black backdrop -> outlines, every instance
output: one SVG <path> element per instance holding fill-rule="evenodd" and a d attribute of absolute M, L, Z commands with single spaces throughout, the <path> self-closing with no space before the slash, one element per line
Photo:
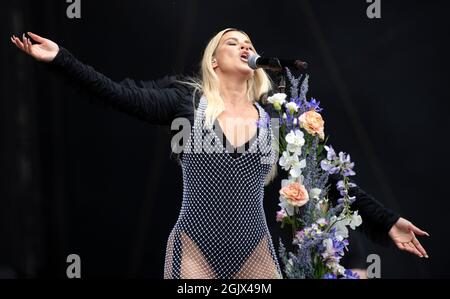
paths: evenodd
<path fill-rule="evenodd" d="M 382 19 L 369 19 L 366 15 L 367 2 L 362 0 L 340 1 L 164 1 L 115 1 L 109 0 L 81 1 L 81 19 L 66 18 L 66 1 L 1 1 L 0 134 L 0 277 L 66 277 L 67 254 L 75 253 L 81 256 L 83 277 L 162 277 L 166 239 L 176 219 L 181 201 L 181 170 L 170 158 L 169 128 L 150 125 L 108 108 L 49 72 L 45 66 L 23 55 L 9 43 L 9 35 L 32 31 L 51 39 L 70 50 L 80 59 L 116 80 L 128 77 L 136 79 L 154 79 L 167 74 L 195 72 L 207 40 L 216 32 L 227 27 L 241 28 L 249 34 L 259 51 L 268 56 L 300 57 L 310 62 L 310 95 L 322 101 L 327 131 L 335 148 L 349 152 L 356 163 L 357 180 L 362 187 L 382 202 L 430 233 L 432 238 L 423 241 L 430 255 L 430 260 L 416 258 L 391 247 L 383 248 L 357 236 L 355 243 L 354 265 L 365 265 L 365 255 L 376 252 L 382 258 L 382 277 L 428 278 L 449 277 L 448 239 L 447 156 L 448 47 L 449 25 L 445 1 L 382 1 Z M 273 218 L 278 202 L 277 191 L 280 183 L 279 179 L 267 188 L 265 205 L 270 227 L 276 242 L 280 231 Z"/>

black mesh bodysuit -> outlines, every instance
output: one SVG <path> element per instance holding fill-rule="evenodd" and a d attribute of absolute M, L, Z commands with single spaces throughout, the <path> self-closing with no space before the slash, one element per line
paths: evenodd
<path fill-rule="evenodd" d="M 207 102 L 205 98 L 201 98 L 191 135 L 192 139 L 185 147 L 181 160 L 183 175 L 183 198 L 181 211 L 177 222 L 169 238 L 166 254 L 165 278 L 181 278 L 185 277 L 230 279 L 231 278 L 282 278 L 266 222 L 263 207 L 264 184 L 265 179 L 276 160 L 275 154 L 272 150 L 271 128 L 261 127 L 244 152 L 236 156 L 231 155 L 223 145 L 222 139 L 211 129 L 205 128 L 204 124 Z M 260 117 L 265 117 L 265 111 L 256 103 Z M 213 138 L 208 138 L 208 133 Z"/>

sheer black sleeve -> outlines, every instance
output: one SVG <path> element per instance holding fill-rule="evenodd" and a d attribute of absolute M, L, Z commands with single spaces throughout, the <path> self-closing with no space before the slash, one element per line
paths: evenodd
<path fill-rule="evenodd" d="M 192 100 L 192 89 L 185 84 L 179 82 L 182 76 L 167 76 L 161 79 L 154 81 L 135 81 L 127 78 L 119 83 L 113 81 L 90 66 L 84 64 L 74 57 L 67 49 L 61 47 L 54 60 L 49 64 L 51 68 L 64 74 L 67 79 L 72 83 L 83 88 L 91 95 L 103 101 L 114 108 L 154 124 L 168 125 L 174 118 L 181 117 L 186 117 L 191 118 L 193 113 Z"/>
<path fill-rule="evenodd" d="M 391 227 L 396 223 L 400 216 L 395 212 L 385 207 L 371 195 L 366 192 L 358 186 L 349 189 L 349 196 L 356 196 L 356 200 L 352 205 L 352 210 L 357 210 L 361 216 L 363 221 L 362 225 L 358 229 L 360 230 L 373 241 L 383 245 L 389 244 L 389 238 L 388 233 Z M 336 187 L 336 184 L 339 179 L 339 175 L 332 175 L 328 178 L 331 185 L 331 187 L 328 194 L 330 199 L 335 205 L 340 196 L 340 194 Z"/>

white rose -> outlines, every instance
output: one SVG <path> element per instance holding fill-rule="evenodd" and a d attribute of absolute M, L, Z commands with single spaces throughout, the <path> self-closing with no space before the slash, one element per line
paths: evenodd
<path fill-rule="evenodd" d="M 302 173 L 301 170 L 306 167 L 306 159 L 304 159 L 302 160 L 297 162 L 293 164 L 289 173 L 293 178 L 298 178 L 300 177 Z"/>
<path fill-rule="evenodd" d="M 285 98 L 286 100 L 287 95 L 283 93 L 275 93 L 275 94 L 268 98 L 267 101 L 272 104 L 277 111 L 281 110 L 281 105 L 282 105 L 286 102 Z"/>
<path fill-rule="evenodd" d="M 285 105 L 286 109 L 291 113 L 289 114 L 293 114 L 293 113 L 298 111 L 298 107 L 296 103 L 294 102 L 290 102 Z"/>
<path fill-rule="evenodd" d="M 287 150 L 295 154 L 295 155 L 299 155 L 301 154 L 301 150 L 304 144 L 305 144 L 304 133 L 300 130 L 290 131 L 286 136 L 285 139 L 287 143 Z"/>
<path fill-rule="evenodd" d="M 286 151 L 285 150 L 282 154 L 282 155 L 279 160 L 279 164 L 284 170 L 289 171 L 292 166 L 298 164 L 299 160 L 297 155 L 291 155 Z"/>

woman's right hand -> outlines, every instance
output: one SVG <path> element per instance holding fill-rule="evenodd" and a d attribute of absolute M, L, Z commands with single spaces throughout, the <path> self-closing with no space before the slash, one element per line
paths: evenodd
<path fill-rule="evenodd" d="M 30 32 L 26 33 L 33 39 L 33 41 L 37 42 L 36 44 L 32 44 L 29 38 L 27 38 L 24 33 L 21 40 L 17 37 L 13 35 L 11 38 L 12 43 L 13 43 L 20 49 L 34 58 L 39 61 L 47 62 L 51 62 L 56 56 L 59 50 L 58 45 L 54 42 L 50 40 Z"/>

